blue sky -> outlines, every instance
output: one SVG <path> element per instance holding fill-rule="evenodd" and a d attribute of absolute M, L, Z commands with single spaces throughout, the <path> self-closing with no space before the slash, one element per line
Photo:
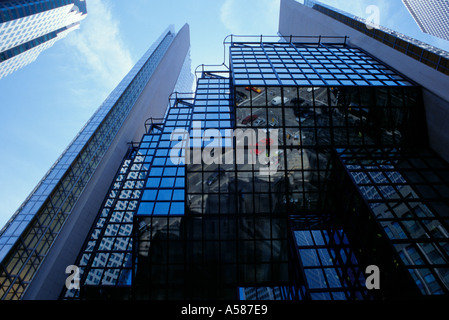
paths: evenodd
<path fill-rule="evenodd" d="M 93 113 L 134 64 L 167 27 L 171 23 L 178 30 L 186 23 L 190 24 L 192 69 L 201 64 L 221 64 L 223 60 L 223 39 L 230 34 L 261 35 L 259 34 L 276 35 L 279 13 L 279 0 L 130 0 L 126 1 L 108 0 L 87 0 L 88 16 L 82 21 L 81 28 L 73 32 L 40 55 L 35 62 L 0 80 L 0 149 L 2 153 L 0 160 L 0 229 L 25 199 Z M 424 41 L 430 42 L 449 51 L 449 43 L 430 36 L 423 35 L 399 0 L 322 0 L 324 2 L 363 17 L 367 17 L 366 9 L 368 5 L 379 5 L 381 24 Z"/>

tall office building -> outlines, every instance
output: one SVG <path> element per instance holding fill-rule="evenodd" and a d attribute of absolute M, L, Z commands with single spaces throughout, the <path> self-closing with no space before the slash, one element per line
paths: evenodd
<path fill-rule="evenodd" d="M 384 54 L 387 59 L 375 58 L 373 51 L 360 47 L 355 41 L 378 48 L 378 41 L 367 36 L 354 36 L 357 31 L 329 16 L 293 1 L 282 0 L 281 5 L 279 37 L 249 36 L 230 36 L 223 41 L 230 60 L 219 69 L 207 66 L 197 71 L 195 95 L 173 94 L 164 115 L 149 118 L 139 140 L 123 157 L 106 190 L 96 192 L 97 206 L 82 245 L 53 270 L 53 279 L 48 274 L 44 280 L 53 280 L 52 297 L 58 294 L 60 299 L 150 299 L 203 300 L 207 299 L 338 300 L 361 300 L 447 297 L 449 289 L 449 165 L 443 158 L 444 132 L 427 130 L 435 119 L 428 119 L 428 101 L 437 102 L 438 85 L 430 90 L 412 78 L 417 71 L 447 77 L 444 73 L 402 53 L 402 61 L 425 66 L 405 74 L 397 69 L 405 66 L 395 62 L 397 50 L 388 46 L 380 47 L 377 54 Z M 30 287 L 44 292 L 48 282 L 32 280 Z M 67 251 L 73 229 L 66 229 L 64 234 Z M 52 267 L 57 256 L 53 255 L 40 269 Z M 431 137 L 436 133 L 440 139 L 433 146 Z"/>
<path fill-rule="evenodd" d="M 124 160 L 104 199 L 94 224 L 75 263 L 79 282 L 61 283 L 61 299 L 183 299 L 360 300 L 440 297 L 449 295 L 449 164 L 429 147 L 424 94 L 421 85 L 353 43 L 346 33 L 335 35 L 325 28 L 319 35 L 300 32 L 294 23 L 319 23 L 327 16 L 293 1 L 282 1 L 279 38 L 230 36 L 224 43 L 230 59 L 224 71 L 206 67 L 199 72 L 194 98 L 175 95 L 164 118 L 150 122 L 140 142 Z M 379 268 L 381 282 L 378 289 L 370 287 L 372 266 Z"/>
<path fill-rule="evenodd" d="M 190 75 L 189 36 L 189 27 L 186 25 L 177 32 L 171 26 L 164 32 L 135 65 L 101 105 L 6 225 L 0 232 L 0 299 L 53 299 L 58 297 L 60 290 L 60 281 L 64 282 L 66 266 L 73 263 L 96 216 L 105 195 L 124 156 L 128 154 L 132 142 L 140 140 L 145 130 L 145 120 L 149 118 L 162 118 L 166 112 L 169 95 L 174 91 L 190 91 L 193 79 Z"/>
<path fill-rule="evenodd" d="M 85 0 L 64 0 L 60 1 L 50 0 L 41 1 L 35 0 L 9 1 L 2 0 L 0 3 L 0 78 L 4 77 L 18 69 L 29 64 L 35 60 L 41 52 L 52 46 L 55 42 L 63 38 L 70 32 L 79 28 L 81 20 L 85 18 L 87 14 L 86 4 Z"/>
<path fill-rule="evenodd" d="M 449 0 L 430 0 L 426 1 L 412 0 L 402 0 L 402 1 L 419 27 L 423 32 L 449 41 Z"/>

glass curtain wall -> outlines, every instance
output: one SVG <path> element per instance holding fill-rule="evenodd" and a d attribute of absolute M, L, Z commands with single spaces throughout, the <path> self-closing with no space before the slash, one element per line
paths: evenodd
<path fill-rule="evenodd" d="M 266 132 L 268 136 L 255 142 L 275 144 L 277 148 L 268 161 L 275 163 L 276 172 L 269 177 L 270 184 L 263 189 L 274 206 L 264 205 L 262 210 L 257 212 L 257 205 L 253 206 L 255 212 L 285 213 L 289 216 L 290 236 L 290 264 L 294 265 L 299 274 L 290 273 L 290 281 L 295 283 L 295 298 L 325 300 L 356 299 L 372 299 L 376 296 L 365 288 L 365 272 L 367 260 L 358 260 L 357 253 L 368 248 L 358 246 L 356 237 L 349 237 L 347 232 L 354 226 L 345 225 L 339 218 L 347 208 L 335 206 L 340 190 L 335 189 L 335 157 L 333 149 L 345 147 L 398 148 L 414 148 L 423 146 L 426 141 L 426 131 L 421 111 L 420 88 L 396 72 L 359 49 L 342 44 L 252 43 L 237 43 L 230 44 L 231 68 L 234 86 L 235 110 L 235 126 L 244 130 L 254 130 Z"/>
<path fill-rule="evenodd" d="M 1 231 L 0 238 L 0 299 L 20 299 L 47 253 L 92 175 L 112 142 L 155 69 L 172 42 L 175 35 L 172 29 L 168 29 L 144 55 L 102 104 L 18 210 Z"/>
<path fill-rule="evenodd" d="M 383 297 L 365 287 L 365 267 L 377 263 L 392 282 L 386 288 L 385 297 L 398 297 L 404 289 L 412 295 L 445 293 L 447 278 L 447 185 L 446 164 L 434 157 L 414 158 L 426 141 L 426 130 L 421 112 L 420 88 L 399 74 L 362 51 L 344 44 L 248 43 L 232 43 L 230 71 L 203 73 L 197 81 L 195 100 L 180 99 L 170 106 L 164 119 L 154 123 L 143 139 L 130 166 L 140 163 L 137 196 L 139 203 L 134 209 L 131 266 L 122 259 L 119 269 L 126 276 L 115 278 L 114 283 L 105 283 L 107 271 L 103 262 L 101 276 L 90 288 L 88 274 L 96 269 L 92 261 L 84 273 L 80 297 L 106 298 L 108 294 L 123 294 L 123 287 L 133 299 L 238 299 L 369 300 Z M 130 251 L 118 251 L 124 258 Z M 418 173 L 423 168 L 428 174 Z"/>
<path fill-rule="evenodd" d="M 339 161 L 355 188 L 351 189 L 346 188 L 347 193 L 346 204 L 357 211 L 361 210 L 359 204 L 364 201 L 370 210 L 375 222 L 373 229 L 381 237 L 387 239 L 391 246 L 396 263 L 401 262 L 402 270 L 411 277 L 422 295 L 438 295 L 447 294 L 449 285 L 449 245 L 448 234 L 449 223 L 448 165 L 433 152 L 425 149 L 413 152 L 395 149 L 346 148 L 337 150 Z M 354 197 L 361 200 L 354 201 Z"/>

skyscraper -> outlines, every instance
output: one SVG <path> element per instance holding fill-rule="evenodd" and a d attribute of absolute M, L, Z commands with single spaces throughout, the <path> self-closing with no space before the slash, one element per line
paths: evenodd
<path fill-rule="evenodd" d="M 409 0 L 402 0 L 402 1 L 419 27 L 423 32 L 449 41 L 449 0 L 431 0 L 427 1 Z"/>
<path fill-rule="evenodd" d="M 363 49 L 375 57 L 391 66 L 417 83 L 422 87 L 430 146 L 440 154 L 445 160 L 449 162 L 449 136 L 446 129 L 449 124 L 449 95 L 447 89 L 447 84 L 449 72 L 449 58 L 448 53 L 431 46 L 422 44 L 395 32 L 381 27 L 377 28 L 368 28 L 366 22 L 361 19 L 357 19 L 326 6 L 315 0 L 305 0 L 306 7 L 295 1 L 287 0 L 282 0 L 279 30 L 281 34 L 286 35 L 304 34 L 318 36 L 322 35 L 333 36 L 346 35 L 348 43 Z"/>
<path fill-rule="evenodd" d="M 26 65 L 34 61 L 40 53 L 50 47 L 57 41 L 63 38 L 70 32 L 80 27 L 80 21 L 86 17 L 87 13 L 86 4 L 85 0 L 67 0 L 57 1 L 53 0 L 39 1 L 35 0 L 23 1 L 14 1 L 2 0 L 0 3 L 0 78 L 1 78 Z"/>
<path fill-rule="evenodd" d="M 282 3 L 280 28 L 281 38 L 254 36 L 231 36 L 225 40 L 229 68 L 218 70 L 211 67 L 199 71 L 195 97 L 174 96 L 165 118 L 150 123 L 141 141 L 123 162 L 97 216 L 96 220 L 74 264 L 79 272 L 79 285 L 62 284 L 61 299 L 193 299 L 366 300 L 448 296 L 449 275 L 448 260 L 449 165 L 429 147 L 422 86 L 351 42 L 344 32 L 338 35 L 294 33 L 298 16 L 315 14 L 311 9 L 292 1 Z M 370 270 L 379 270 L 381 279 L 380 287 L 370 284 Z"/>
<path fill-rule="evenodd" d="M 427 129 L 435 122 L 426 118 L 428 103 L 437 101 L 439 86 L 427 90 L 427 79 L 416 81 L 396 68 L 405 68 L 396 59 L 397 50 L 386 46 L 375 53 L 387 58 L 381 59 L 365 48 L 379 47 L 377 40 L 356 35 L 357 31 L 318 11 L 293 1 L 281 1 L 280 36 L 228 36 L 223 43 L 230 59 L 220 68 L 214 66 L 198 68 L 195 95 L 175 93 L 170 96 L 170 104 L 162 115 L 150 117 L 145 123 L 145 129 L 122 157 L 107 187 L 96 193 L 96 207 L 90 211 L 90 230 L 65 261 L 55 260 L 69 255 L 60 248 L 49 250 L 54 257 L 43 262 L 42 272 L 52 267 L 54 278 L 47 275 L 31 282 L 36 297 L 41 297 L 50 278 L 53 284 L 47 297 L 82 300 L 99 299 L 204 300 L 208 299 L 357 300 L 448 297 L 449 291 L 449 165 L 444 159 L 443 139 L 432 146 L 432 135 L 444 133 Z M 447 76 L 415 59 L 402 59 L 401 63 L 424 64 L 420 72 Z M 74 228 L 64 230 L 65 250 L 70 249 Z"/>
<path fill-rule="evenodd" d="M 151 117 L 160 119 L 165 114 L 169 95 L 176 90 L 185 91 L 191 88 L 189 45 L 189 28 L 187 24 L 176 34 L 173 27 L 168 28 L 135 65 L 108 97 L 82 129 L 34 190 L 1 231 L 0 239 L 0 274 L 1 284 L 0 295 L 2 299 L 23 299 L 25 290 L 28 298 L 54 298 L 58 296 L 60 288 L 56 274 L 65 279 L 64 271 L 77 254 L 101 204 L 101 199 L 107 191 L 116 171 L 130 147 L 130 143 L 141 138 L 144 131 L 145 120 Z"/>

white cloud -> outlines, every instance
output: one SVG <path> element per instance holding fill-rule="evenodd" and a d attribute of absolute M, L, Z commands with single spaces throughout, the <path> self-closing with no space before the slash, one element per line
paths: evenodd
<path fill-rule="evenodd" d="M 80 29 L 70 33 L 66 40 L 68 45 L 73 47 L 83 67 L 88 74 L 94 77 L 109 90 L 115 86 L 126 74 L 132 67 L 134 63 L 128 50 L 120 36 L 120 27 L 118 21 L 113 17 L 110 9 L 100 0 L 88 0 L 88 15 L 81 23 Z M 76 64 L 80 64 L 79 60 Z"/>
<path fill-rule="evenodd" d="M 232 34 L 245 35 L 276 35 L 278 30 L 280 0 L 247 0 L 243 1 L 235 0 L 226 0 L 221 8 L 220 15 L 221 21 L 224 25 Z"/>

